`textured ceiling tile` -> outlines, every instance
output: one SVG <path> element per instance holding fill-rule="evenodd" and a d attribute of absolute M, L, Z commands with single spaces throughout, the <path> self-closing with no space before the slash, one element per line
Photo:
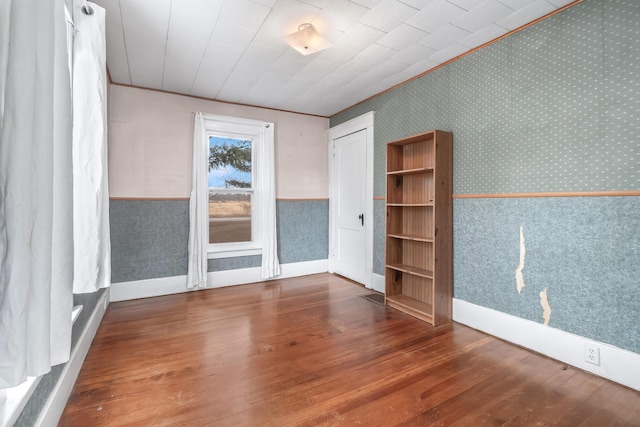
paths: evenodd
<path fill-rule="evenodd" d="M 250 66 L 237 66 L 226 80 L 215 98 L 225 101 L 237 102 L 246 96 L 261 77 L 263 74 L 254 67 L 249 65 Z"/>
<path fill-rule="evenodd" d="M 287 83 L 287 78 L 280 74 L 269 71 L 269 72 L 263 74 L 259 80 L 245 96 L 240 102 L 252 105 L 259 105 L 268 104 L 274 93 Z"/>
<path fill-rule="evenodd" d="M 198 70 L 192 89 L 192 95 L 214 98 L 230 74 L 244 51 L 234 47 L 216 43 L 211 43 L 208 47 Z"/>
<path fill-rule="evenodd" d="M 196 48 L 192 45 L 187 45 L 168 40 L 166 48 L 166 57 L 163 72 L 163 89 L 171 92 L 190 93 L 194 79 L 203 56 L 204 50 Z"/>
<path fill-rule="evenodd" d="M 288 109 L 293 110 L 290 106 L 291 100 L 295 99 L 302 93 L 307 89 L 308 85 L 301 83 L 292 83 L 290 82 L 279 88 L 272 96 L 271 99 L 274 104 L 280 105 L 282 109 Z"/>
<path fill-rule="evenodd" d="M 361 23 L 388 33 L 395 28 L 416 12 L 416 9 L 399 2 L 398 0 L 382 0 L 379 4 L 369 11 L 360 21 Z"/>
<path fill-rule="evenodd" d="M 123 23 L 129 23 L 133 25 L 137 25 L 143 28 L 150 27 L 162 30 L 166 33 L 169 21 L 171 0 L 137 0 L 135 1 L 124 1 L 120 2 Z"/>
<path fill-rule="evenodd" d="M 303 95 L 299 95 L 296 97 L 291 99 L 286 105 L 286 110 L 299 112 L 303 112 L 307 114 L 317 114 L 317 98 L 308 98 Z"/>
<path fill-rule="evenodd" d="M 412 44 L 413 44 L 427 36 L 427 33 L 406 24 L 402 24 L 378 40 L 377 43 L 381 45 L 395 49 L 399 51 Z"/>
<path fill-rule="evenodd" d="M 422 45 L 439 50 L 447 47 L 470 35 L 470 33 L 453 25 L 448 24 L 419 42 Z"/>
<path fill-rule="evenodd" d="M 359 23 L 357 23 L 342 36 L 338 39 L 336 43 L 357 49 L 364 49 L 372 43 L 374 43 L 387 33 L 384 32 Z"/>
<path fill-rule="evenodd" d="M 534 2 L 536 0 L 500 0 L 500 2 L 512 9 L 517 10 L 522 8 Z"/>
<path fill-rule="evenodd" d="M 311 5 L 320 9 L 324 8 L 329 6 L 330 2 L 327 0 L 298 0 L 299 2 Z"/>
<path fill-rule="evenodd" d="M 331 62 L 335 64 L 340 64 L 344 62 L 348 61 L 356 56 L 360 51 L 359 49 L 352 47 L 344 45 L 336 44 L 331 48 L 315 54 L 311 55 L 315 60 L 319 60 Z"/>
<path fill-rule="evenodd" d="M 423 59 L 409 66 L 402 71 L 397 74 L 402 77 L 403 81 L 408 80 L 425 72 L 439 65 L 439 63 L 432 61 L 428 59 Z"/>
<path fill-rule="evenodd" d="M 426 71 L 438 66 L 439 63 L 425 59 L 422 60 L 399 71 L 395 74 L 386 78 L 381 82 L 388 87 L 410 80 L 416 76 L 420 75 Z"/>
<path fill-rule="evenodd" d="M 382 75 L 386 78 L 386 76 L 395 74 L 407 68 L 407 64 L 406 64 L 389 59 L 371 68 L 368 72 L 371 74 L 378 76 L 379 81 Z"/>
<path fill-rule="evenodd" d="M 171 7 L 170 26 L 174 21 L 182 25 L 191 25 L 191 31 L 197 31 L 202 32 L 201 28 L 205 28 L 209 33 L 218 19 L 224 0 L 181 0 L 171 2 Z"/>
<path fill-rule="evenodd" d="M 124 42 L 123 28 L 121 26 L 113 25 L 106 25 L 106 37 L 108 41 L 106 46 L 107 56 L 107 63 L 112 80 L 115 82 L 123 84 L 131 84 L 127 54 Z"/>
<path fill-rule="evenodd" d="M 333 92 L 336 89 L 344 85 L 350 81 L 349 77 L 341 75 L 337 73 L 334 73 L 329 75 L 320 81 L 318 83 L 323 85 L 327 87 L 329 91 Z"/>
<path fill-rule="evenodd" d="M 245 51 L 241 59 L 241 62 L 247 64 L 251 64 L 258 67 L 259 70 L 266 71 L 271 65 L 274 62 L 283 54 L 283 50 L 274 48 L 256 43 L 252 43 Z"/>
<path fill-rule="evenodd" d="M 162 73 L 164 65 L 164 57 L 166 45 L 166 29 L 156 28 L 146 28 L 124 21 L 123 29 L 129 67 L 129 72 L 131 79 L 131 84 L 138 86 L 161 89 L 162 85 Z"/>
<path fill-rule="evenodd" d="M 164 64 L 164 60 L 159 60 L 155 57 L 151 58 L 147 58 L 144 51 L 136 52 L 134 51 L 133 55 L 130 55 L 129 62 L 131 81 L 131 85 L 148 88 L 157 89 L 162 89 L 162 72 Z"/>
<path fill-rule="evenodd" d="M 370 9 L 376 6 L 381 0 L 351 0 L 355 3 L 366 7 Z"/>
<path fill-rule="evenodd" d="M 565 0 L 96 0 L 107 12 L 107 63 L 114 82 L 178 92 L 189 92 L 194 95 L 239 102 L 246 102 L 278 108 L 297 106 L 315 114 L 330 114 L 356 103 L 372 91 L 378 93 L 399 82 L 405 81 L 463 52 L 481 45 L 571 2 Z M 311 22 L 322 35 L 335 44 L 332 48 L 307 56 L 301 56 L 284 42 L 283 36 L 292 33 L 304 22 Z"/>
<path fill-rule="evenodd" d="M 372 44 L 361 52 L 357 57 L 363 57 L 368 59 L 376 64 L 383 62 L 389 59 L 398 52 L 393 49 L 376 44 Z"/>
<path fill-rule="evenodd" d="M 555 10 L 554 6 L 543 0 L 537 0 L 537 1 L 525 7 L 497 22 L 497 24 L 510 30 L 513 30 L 527 23 Z"/>
<path fill-rule="evenodd" d="M 254 2 L 268 7 L 272 7 L 276 4 L 278 0 L 253 0 Z"/>
<path fill-rule="evenodd" d="M 426 59 L 438 50 L 432 48 L 416 44 L 415 45 L 411 45 L 398 53 L 391 58 L 395 61 L 401 62 L 409 65 Z"/>
<path fill-rule="evenodd" d="M 489 0 L 454 20 L 451 24 L 471 32 L 476 32 L 489 25 L 511 14 L 514 11 L 495 0 Z"/>
<path fill-rule="evenodd" d="M 267 70 L 271 64 L 282 52 L 263 46 L 257 46 L 253 44 L 248 48 L 254 50 L 250 54 L 244 53 L 218 93 L 218 97 L 224 101 L 232 101 L 237 102 L 246 96 Z"/>
<path fill-rule="evenodd" d="M 169 24 L 168 39 L 180 43 L 197 46 L 199 48 L 204 49 L 208 43 L 215 24 L 218 19 L 224 0 L 182 0 L 178 2 L 172 2 L 170 19 Z"/>
<path fill-rule="evenodd" d="M 327 61 L 315 60 L 309 63 L 290 79 L 291 82 L 303 82 L 307 84 L 314 84 L 332 73 L 335 69 L 334 63 Z"/>
<path fill-rule="evenodd" d="M 141 51 L 146 53 L 146 58 L 155 57 L 160 60 L 164 60 L 164 56 L 166 44 L 166 29 L 154 29 L 144 28 L 137 25 L 125 22 L 123 29 L 124 38 L 127 49 L 127 53 L 133 53 L 135 58 Z"/>
<path fill-rule="evenodd" d="M 474 48 L 495 39 L 508 32 L 505 28 L 492 24 L 458 41 L 459 44 L 466 46 L 469 48 Z"/>
<path fill-rule="evenodd" d="M 359 75 L 353 80 L 350 83 L 350 87 L 351 93 L 355 93 L 360 92 L 369 87 L 376 84 L 380 81 L 380 77 L 376 75 L 371 74 L 367 72 L 368 73 L 363 73 Z"/>
<path fill-rule="evenodd" d="M 311 23 L 321 28 L 325 27 L 329 29 L 330 33 L 323 33 L 325 37 L 329 38 L 331 32 L 344 32 L 360 20 L 370 9 L 347 0 L 334 0 L 327 1 L 318 14 Z"/>
<path fill-rule="evenodd" d="M 435 0 L 415 15 L 405 21 L 410 25 L 429 33 L 433 33 L 449 22 L 466 13 L 466 10 L 452 4 L 444 0 Z"/>
<path fill-rule="evenodd" d="M 204 49 L 207 45 L 209 41 L 213 27 L 213 23 L 207 26 L 201 26 L 194 30 L 191 27 L 188 20 L 181 20 L 173 19 L 173 13 L 169 25 L 169 29 L 167 37 L 169 40 L 180 43 L 197 46 L 199 48 Z"/>
<path fill-rule="evenodd" d="M 381 87 L 386 88 L 382 90 L 384 90 L 406 81 L 415 75 L 408 77 L 401 73 L 397 73 L 399 74 L 394 74 L 389 76 L 383 80 L 380 81 Z M 375 90 L 376 92 L 380 92 L 380 87 L 376 87 Z"/>
<path fill-rule="evenodd" d="M 255 32 L 261 27 L 265 19 L 270 12 L 272 8 L 259 4 L 255 3 L 249 0 L 234 0 L 232 1 L 225 1 L 220 14 L 219 18 L 221 21 L 231 23 L 247 30 Z"/>
<path fill-rule="evenodd" d="M 442 63 L 454 58 L 460 55 L 468 50 L 465 46 L 458 44 L 453 44 L 441 50 L 429 57 L 429 60 L 436 62 Z"/>
<path fill-rule="evenodd" d="M 420 10 L 427 6 L 429 4 L 433 2 L 435 0 L 400 0 L 401 2 L 418 10 Z"/>
<path fill-rule="evenodd" d="M 282 54 L 281 50 L 275 49 L 254 43 L 252 43 L 242 56 L 220 90 L 217 96 L 222 100 L 237 102 L 246 96 L 257 82 L 259 81 L 262 75 L 278 57 Z"/>
<path fill-rule="evenodd" d="M 335 72 L 350 79 L 353 79 L 365 72 L 374 64 L 365 58 L 356 57 L 352 60 L 341 66 Z"/>
<path fill-rule="evenodd" d="M 396 52 L 392 49 L 373 44 L 364 50 L 350 61 L 340 67 L 335 71 L 338 73 L 352 76 L 356 76 L 361 73 L 365 72 L 391 58 Z"/>
<path fill-rule="evenodd" d="M 256 33 L 252 31 L 239 27 L 231 23 L 225 22 L 217 22 L 211 36 L 210 41 L 236 47 L 245 50 L 253 39 Z"/>
<path fill-rule="evenodd" d="M 367 86 L 356 81 L 353 80 L 338 89 L 341 96 L 341 100 L 346 100 L 351 105 L 363 99 L 367 98 L 367 95 L 363 93 L 363 89 Z"/>
<path fill-rule="evenodd" d="M 325 87 L 321 85 L 316 84 L 314 85 L 310 85 L 304 93 L 314 97 L 315 98 L 319 98 L 325 96 L 327 92 Z"/>
<path fill-rule="evenodd" d="M 479 6 L 487 0 L 447 0 L 451 3 L 464 9 L 468 11 Z"/>
<path fill-rule="evenodd" d="M 546 0 L 553 5 L 558 8 L 562 7 L 575 1 L 576 0 Z"/>
<path fill-rule="evenodd" d="M 289 49 L 285 51 L 274 61 L 268 71 L 269 74 L 277 73 L 284 77 L 288 80 L 298 73 L 313 61 L 313 57 L 300 55 L 297 51 Z"/>

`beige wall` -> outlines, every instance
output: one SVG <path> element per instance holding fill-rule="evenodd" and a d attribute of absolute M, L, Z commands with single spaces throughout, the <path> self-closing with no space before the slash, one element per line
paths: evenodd
<path fill-rule="evenodd" d="M 109 96 L 109 172 L 110 197 L 118 198 L 188 198 L 190 193 L 193 122 L 193 112 L 202 112 L 275 122 L 276 193 L 278 198 L 328 198 L 328 119 L 304 115 L 230 104 L 141 89 L 111 85 Z"/>

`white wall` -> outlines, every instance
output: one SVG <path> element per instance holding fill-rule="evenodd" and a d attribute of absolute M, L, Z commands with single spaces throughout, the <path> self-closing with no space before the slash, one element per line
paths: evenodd
<path fill-rule="evenodd" d="M 328 167 L 327 144 L 329 120 L 324 118 L 231 104 L 154 91 L 115 85 L 110 85 L 109 104 L 109 174 L 110 196 L 117 198 L 188 198 L 190 192 L 193 121 L 193 112 L 200 112 L 256 119 L 275 123 L 276 187 L 277 198 L 328 198 Z"/>

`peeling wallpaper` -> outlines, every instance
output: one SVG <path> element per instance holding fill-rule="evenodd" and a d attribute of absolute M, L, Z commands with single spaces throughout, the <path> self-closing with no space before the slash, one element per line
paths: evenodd
<path fill-rule="evenodd" d="M 389 141 L 433 129 L 452 131 L 454 136 L 454 194 L 481 194 L 640 190 L 640 2 L 632 0 L 588 0 L 422 77 L 332 117 L 331 127 L 370 111 L 375 111 L 374 196 L 385 196 L 385 145 Z M 640 281 L 640 197 L 562 197 L 554 198 L 454 199 L 454 297 L 459 299 L 543 324 L 544 305 L 550 305 L 548 326 L 640 353 Z M 374 273 L 384 275 L 384 201 L 375 200 L 374 205 Z M 523 230 L 526 253 L 522 274 L 524 286 L 519 294 L 515 274 L 520 262 L 520 226 Z"/>
<path fill-rule="evenodd" d="M 540 323 L 544 323 L 540 294 L 545 288 L 551 310 L 549 326 L 640 353 L 640 309 L 640 197 L 556 197 L 550 198 L 530 198 L 458 199 L 454 201 L 454 297 L 463 300 Z M 526 251 L 522 272 L 525 286 L 519 294 L 514 273 L 520 262 L 520 227 L 523 228 Z"/>

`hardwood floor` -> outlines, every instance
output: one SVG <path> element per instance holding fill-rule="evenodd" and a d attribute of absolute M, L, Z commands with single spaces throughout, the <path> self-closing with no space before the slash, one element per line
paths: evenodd
<path fill-rule="evenodd" d="M 278 426 L 375 426 L 619 426 L 640 425 L 640 393 L 573 368 L 455 323 L 435 328 L 398 311 L 360 298 L 369 290 L 327 273 L 306 277 L 110 304 L 60 421 L 60 426 L 201 426 L 205 425 Z"/>

